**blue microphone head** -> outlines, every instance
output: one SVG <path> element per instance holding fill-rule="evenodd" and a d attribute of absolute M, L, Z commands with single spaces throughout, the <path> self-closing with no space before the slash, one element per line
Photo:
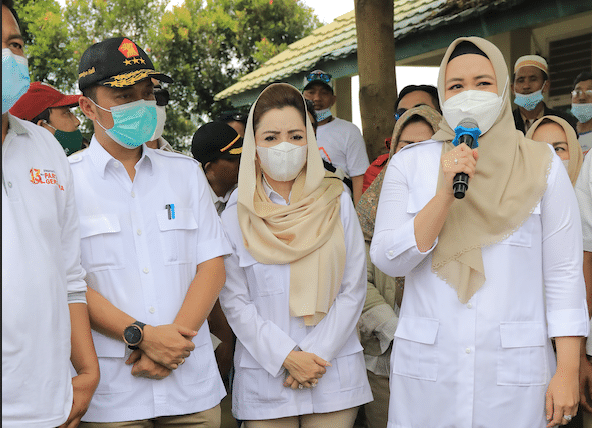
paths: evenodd
<path fill-rule="evenodd" d="M 454 146 L 458 146 L 460 143 L 460 136 L 467 135 L 471 136 L 474 142 L 472 148 L 478 148 L 478 137 L 482 134 L 475 119 L 469 117 L 461 120 L 457 127 L 454 129 L 455 133 L 455 137 L 452 143 Z"/>

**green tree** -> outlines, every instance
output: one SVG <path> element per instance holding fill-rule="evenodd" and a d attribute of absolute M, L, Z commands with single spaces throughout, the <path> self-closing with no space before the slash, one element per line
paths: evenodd
<path fill-rule="evenodd" d="M 299 0 L 189 0 L 165 13 L 165 8 L 169 0 L 67 0 L 63 8 L 54 0 L 15 0 L 28 45 L 27 49 L 32 79 L 50 83 L 67 93 L 77 92 L 78 65 L 81 55 L 91 45 L 109 37 L 126 36 L 143 48 L 153 60 L 156 69 L 169 75 L 176 81 L 167 87 L 171 95 L 171 102 L 167 108 L 167 123 L 164 136 L 177 149 L 185 151 L 197 126 L 230 107 L 229 102 L 213 103 L 214 95 L 236 82 L 240 76 L 252 71 L 268 59 L 276 55 L 292 43 L 304 37 L 320 25 L 318 18 Z M 86 120 L 81 127 L 84 134 L 92 133 L 92 124 Z"/>
<path fill-rule="evenodd" d="M 292 43 L 311 33 L 320 23 L 310 8 L 303 5 L 300 0 L 209 0 L 205 2 L 198 0 L 188 0 L 163 15 L 153 49 L 154 55 L 161 69 L 176 80 L 168 88 L 185 123 L 193 123 L 193 131 L 203 122 L 230 108 L 229 102 L 215 103 L 213 98 L 216 94 L 237 81 L 239 77 L 252 71 L 268 59 L 276 55 Z"/>
<path fill-rule="evenodd" d="M 30 72 L 32 81 L 42 81 L 50 84 L 64 91 L 71 92 L 77 78 L 76 69 L 78 62 L 74 54 L 75 49 L 66 26 L 63 21 L 61 6 L 54 0 L 15 0 L 15 8 L 18 12 L 21 25 L 21 31 L 26 41 L 26 54 L 28 58 Z"/>

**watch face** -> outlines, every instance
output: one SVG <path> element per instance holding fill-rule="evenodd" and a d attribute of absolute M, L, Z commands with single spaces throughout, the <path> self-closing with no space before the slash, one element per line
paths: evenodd
<path fill-rule="evenodd" d="M 142 336 L 142 332 L 139 326 L 135 325 L 129 325 L 124 331 L 124 339 L 128 345 L 137 345 L 141 340 Z"/>

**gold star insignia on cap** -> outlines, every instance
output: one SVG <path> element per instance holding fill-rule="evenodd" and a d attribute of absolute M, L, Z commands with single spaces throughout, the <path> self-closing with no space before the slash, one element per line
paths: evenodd
<path fill-rule="evenodd" d="M 124 60 L 124 64 L 127 66 L 131 65 L 132 63 L 132 61 L 130 60 L 126 60 L 128 59 Z"/>

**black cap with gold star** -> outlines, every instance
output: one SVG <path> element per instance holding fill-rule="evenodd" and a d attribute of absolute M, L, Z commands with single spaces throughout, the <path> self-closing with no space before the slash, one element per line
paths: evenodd
<path fill-rule="evenodd" d="M 118 37 L 105 40 L 89 47 L 82 55 L 79 66 L 79 87 L 81 91 L 93 85 L 101 85 L 116 88 L 128 87 L 148 77 L 169 83 L 173 81 L 169 76 L 156 71 L 150 59 L 143 49 L 126 37 Z"/>

